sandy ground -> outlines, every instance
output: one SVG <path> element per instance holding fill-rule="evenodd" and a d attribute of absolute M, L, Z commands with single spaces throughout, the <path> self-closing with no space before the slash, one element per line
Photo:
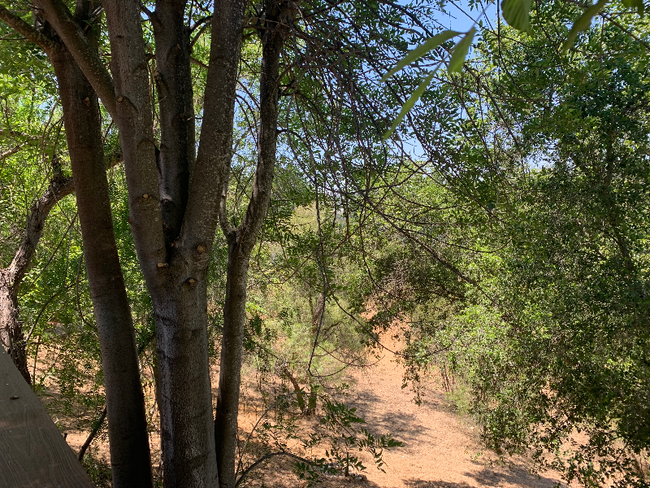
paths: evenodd
<path fill-rule="evenodd" d="M 511 458 L 504 462 L 482 448 L 476 431 L 469 419 L 464 419 L 454 412 L 441 389 L 433 381 L 425 387 L 421 405 L 415 405 L 413 392 L 402 388 L 403 369 L 388 351 L 372 366 L 351 371 L 348 379 L 350 386 L 344 402 L 357 408 L 357 413 L 366 420 L 368 429 L 375 434 L 391 433 L 404 446 L 384 453 L 385 472 L 375 469 L 368 454 L 361 456 L 368 469 L 357 477 L 325 476 L 316 486 L 327 488 L 353 487 L 388 488 L 461 488 L 488 487 L 511 488 L 517 487 L 552 488 L 561 480 L 556 473 L 546 473 L 541 476 L 530 474 L 527 460 Z M 306 486 L 306 482 L 298 479 L 292 471 L 292 461 L 278 456 L 256 468 L 242 485 L 254 488 L 289 488 Z M 244 391 L 240 414 L 241 438 L 246 439 L 246 433 L 257 420 L 263 407 L 254 407 Z M 88 433 L 69 429 L 67 440 L 76 452 Z M 94 443 L 93 451 L 100 457 L 108 456 L 106 437 Z M 309 423 L 303 423 L 303 429 L 309 429 Z M 154 444 L 159 439 L 151 437 Z"/>
<path fill-rule="evenodd" d="M 443 393 L 433 388 L 435 382 L 426 389 L 420 405 L 415 404 L 411 390 L 401 388 L 403 371 L 400 365 L 391 359 L 388 352 L 371 370 L 357 372 L 352 376 L 356 382 L 353 388 L 352 399 L 360 414 L 367 422 L 378 430 L 390 432 L 405 445 L 401 448 L 386 453 L 386 473 L 370 468 L 367 474 L 369 485 L 385 488 L 413 488 L 522 487 L 551 488 L 560 480 L 556 477 L 530 475 L 526 462 L 516 459 L 509 459 L 507 463 L 497 462 L 497 457 L 483 451 L 474 427 L 451 411 Z"/>
<path fill-rule="evenodd" d="M 452 410 L 441 389 L 433 382 L 425 388 L 421 405 L 415 405 L 413 392 L 402 388 L 403 369 L 387 351 L 378 362 L 372 366 L 351 372 L 349 379 L 351 386 L 346 399 L 347 404 L 357 408 L 357 413 L 366 420 L 369 430 L 377 434 L 389 432 L 404 446 L 384 453 L 385 472 L 376 469 L 368 456 L 362 457 L 368 469 L 355 479 L 331 476 L 316 485 L 326 488 L 353 486 L 380 488 L 462 488 L 489 487 L 512 488 L 516 487 L 553 488 L 560 480 L 556 473 L 549 473 L 539 476 L 530 473 L 528 463 L 522 459 L 510 458 L 504 462 L 481 447 L 477 432 L 468 419 L 464 420 Z M 246 485 L 254 487 L 281 487 L 306 486 L 292 474 L 289 461 L 270 461 L 256 472 Z"/>

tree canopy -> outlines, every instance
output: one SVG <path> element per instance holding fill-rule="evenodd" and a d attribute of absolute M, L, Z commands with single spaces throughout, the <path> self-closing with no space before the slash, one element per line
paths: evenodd
<path fill-rule="evenodd" d="M 253 364 L 258 375 L 286 389 L 268 396 L 269 409 L 295 408 L 294 415 L 322 414 L 324 434 L 313 435 L 304 445 L 332 440 L 327 459 L 306 459 L 292 454 L 278 436 L 291 434 L 290 420 L 262 424 L 268 454 L 294 456 L 300 475 L 312 480 L 330 465 L 358 466 L 349 450 L 366 449 L 381 467 L 381 452 L 400 443 L 358 427 L 362 420 L 334 396 L 343 369 L 363 364 L 387 331 L 401 330 L 405 350 L 397 351 L 418 400 L 420 379 L 434 372 L 481 426 L 485 443 L 499 453 L 531 452 L 540 467 L 552 467 L 588 486 L 646 486 L 650 419 L 648 408 L 648 251 L 649 174 L 648 25 L 642 1 L 554 2 L 502 1 L 496 18 L 485 17 L 485 5 L 469 1 L 479 20 L 466 34 L 445 29 L 445 2 L 237 0 L 231 2 L 40 0 L 33 6 L 11 1 L 0 5 L 0 37 L 10 49 L 0 50 L 0 200 L 5 210 L 0 225 L 0 339 L 26 382 L 45 389 L 42 350 L 57 344 L 62 351 L 52 372 L 65 402 L 80 402 L 80 384 L 96 385 L 83 401 L 99 415 L 90 443 L 107 416 L 113 487 L 150 487 L 159 476 L 166 487 L 238 486 L 259 462 L 244 465 L 238 450 L 238 418 L 243 364 Z M 160 429 L 162 474 L 152 472 L 150 429 Z"/>

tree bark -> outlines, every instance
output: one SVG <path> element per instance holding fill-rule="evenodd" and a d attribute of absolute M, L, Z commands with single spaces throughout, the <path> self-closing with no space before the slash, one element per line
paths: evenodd
<path fill-rule="evenodd" d="M 260 81 L 260 125 L 258 141 L 258 160 L 252 194 L 244 219 L 236 229 L 230 226 L 222 209 L 222 226 L 228 242 L 228 261 L 223 338 L 221 356 L 220 378 L 215 425 L 219 471 L 219 483 L 221 488 L 234 488 L 236 481 L 237 422 L 240 390 L 243 333 L 246 320 L 246 290 L 250 257 L 269 207 L 276 157 L 279 86 L 280 82 L 280 54 L 291 29 L 291 25 L 297 12 L 297 5 L 291 1 L 266 0 L 264 4 L 265 14 L 265 23 L 261 30 L 261 38 L 263 46 Z"/>
<path fill-rule="evenodd" d="M 116 121 L 120 131 L 128 183 L 131 225 L 140 263 L 153 301 L 159 362 L 159 381 L 163 465 L 165 487 L 213 487 L 217 481 L 217 465 L 215 452 L 207 335 L 207 266 L 217 224 L 220 195 L 213 188 L 220 187 L 230 159 L 237 69 L 240 52 L 244 1 L 223 1 L 215 4 L 211 56 L 202 127 L 202 139 L 197 160 L 193 165 L 193 121 L 180 119 L 189 116 L 191 89 L 184 86 L 189 67 L 189 40 L 181 39 L 190 33 L 178 24 L 181 2 L 159 3 L 151 21 L 159 24 L 157 38 L 161 67 L 158 84 L 173 98 L 175 88 L 185 90 L 179 102 L 166 98 L 161 105 L 161 121 L 167 125 L 161 144 L 161 161 L 156 161 L 145 49 L 140 24 L 140 3 L 133 0 L 116 0 L 105 5 L 112 52 L 112 63 L 117 99 Z"/>
<path fill-rule="evenodd" d="M 84 32 L 76 17 L 70 11 L 62 0 L 39 0 L 35 2 L 46 14 L 47 20 L 55 30 L 57 35 L 63 42 L 102 101 L 106 109 L 112 117 L 115 117 L 116 109 L 116 101 L 112 79 L 99 56 L 97 49 L 93 46 Z M 78 0 L 77 9 L 88 10 L 88 6 L 94 3 L 88 0 Z M 34 36 L 26 35 L 32 41 Z M 36 42 L 48 52 L 46 47 Z"/>
<path fill-rule="evenodd" d="M 109 425 L 111 460 L 114 487 L 152 487 L 152 482 L 146 420 L 133 325 L 116 246 L 103 152 L 100 113 L 96 94 L 66 48 L 62 47 L 49 53 L 58 80 L 68 147 L 75 184 L 79 219 L 81 224 L 87 273 L 101 347 Z"/>
<path fill-rule="evenodd" d="M 33 204 L 29 214 L 21 242 L 10 265 L 6 268 L 0 270 L 0 340 L 5 350 L 10 356 L 27 382 L 31 384 L 31 377 L 27 363 L 26 345 L 23 328 L 19 318 L 18 289 L 30 264 L 41 236 L 46 218 L 56 203 L 74 190 L 73 178 L 65 178 L 56 172 L 47 191 Z"/>
<path fill-rule="evenodd" d="M 243 334 L 246 318 L 246 296 L 247 278 L 250 254 L 241 243 L 241 232 L 234 231 L 228 234 L 228 261 L 226 293 L 224 311 L 224 328 L 221 353 L 219 386 L 215 424 L 215 432 L 217 447 L 217 460 L 220 471 L 219 484 L 221 488 L 231 488 L 235 486 L 236 449 L 237 443 L 237 425 L 240 389 Z"/>
<path fill-rule="evenodd" d="M 158 164 L 164 235 L 168 253 L 172 243 L 179 237 L 188 197 L 190 172 L 194 165 L 195 157 L 195 128 L 193 91 L 190 64 L 190 42 L 189 29 L 184 23 L 185 0 L 157 0 L 156 10 L 152 17 L 156 46 L 156 69 L 155 76 L 160 112 L 161 143 L 158 158 Z"/>
<path fill-rule="evenodd" d="M 31 385 L 31 377 L 27 363 L 26 344 L 22 325 L 19 319 L 19 310 L 16 289 L 13 285 L 13 281 L 8 270 L 0 270 L 0 341 L 4 349 L 9 355 L 27 383 Z"/>

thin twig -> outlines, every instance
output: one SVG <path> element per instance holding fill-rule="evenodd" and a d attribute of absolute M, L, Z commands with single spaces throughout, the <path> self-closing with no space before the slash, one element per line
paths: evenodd
<path fill-rule="evenodd" d="M 283 452 L 278 452 L 270 453 L 265 455 L 250 466 L 245 470 L 235 484 L 236 488 L 252 470 L 265 461 L 271 458 L 279 456 L 286 456 L 291 458 L 311 465 L 316 464 L 312 461 L 301 457 L 291 453 L 282 451 Z"/>

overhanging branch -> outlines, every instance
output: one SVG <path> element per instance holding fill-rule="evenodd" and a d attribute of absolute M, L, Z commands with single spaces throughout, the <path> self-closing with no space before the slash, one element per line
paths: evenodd
<path fill-rule="evenodd" d="M 53 50 L 59 47 L 59 44 L 41 33 L 15 14 L 6 9 L 4 6 L 0 5 L 0 19 L 16 31 L 24 36 L 29 41 L 39 46 L 46 52 Z"/>
<path fill-rule="evenodd" d="M 90 83 L 111 116 L 115 119 L 116 109 L 116 97 L 112 77 L 101 60 L 96 50 L 92 48 L 81 28 L 74 18 L 69 10 L 61 0 L 38 0 L 37 5 L 43 9 L 46 19 L 54 28 L 72 55 L 74 59 Z"/>

